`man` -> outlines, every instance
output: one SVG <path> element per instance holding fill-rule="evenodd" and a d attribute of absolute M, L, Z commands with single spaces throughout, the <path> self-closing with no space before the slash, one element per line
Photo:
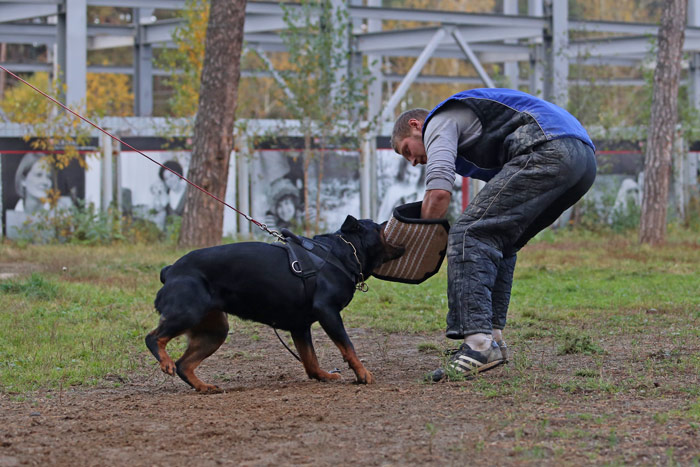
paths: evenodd
<path fill-rule="evenodd" d="M 465 340 L 448 364 L 453 371 L 472 374 L 493 368 L 507 359 L 506 346 L 502 338 L 509 302 L 517 251 L 539 232 L 548 226 L 587 192 L 595 179 L 596 167 L 593 144 L 584 128 L 573 116 L 560 107 L 522 92 L 509 89 L 474 89 L 453 95 L 431 110 L 415 109 L 402 113 L 396 121 L 392 135 L 392 148 L 413 165 L 426 164 L 426 187 L 421 214 L 422 218 L 440 218 L 446 215 L 456 174 L 488 182 L 467 207 L 450 231 L 447 250 L 448 266 L 448 310 L 446 337 Z M 431 374 L 434 381 L 444 378 L 445 370 L 439 369 Z"/>

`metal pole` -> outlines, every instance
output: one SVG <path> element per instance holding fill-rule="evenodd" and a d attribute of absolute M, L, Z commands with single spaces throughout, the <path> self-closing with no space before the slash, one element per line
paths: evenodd
<path fill-rule="evenodd" d="M 471 48 L 467 43 L 457 28 L 452 28 L 451 33 L 456 42 L 472 64 L 482 80 L 487 87 L 492 88 L 496 87 L 494 83 L 490 78 L 481 64 L 478 58 Z"/>
<path fill-rule="evenodd" d="M 381 66 L 382 66 L 382 55 L 370 54 L 367 57 L 368 67 L 373 79 L 369 86 L 368 95 L 368 113 L 370 125 L 373 125 L 367 135 L 368 160 L 365 159 L 364 169 L 361 173 L 365 185 L 369 183 L 368 192 L 364 195 L 369 199 L 364 202 L 369 204 L 369 209 L 368 213 L 369 217 L 375 219 L 377 215 L 378 207 L 377 152 L 376 137 L 378 133 L 376 126 L 379 125 L 378 118 L 381 112 L 383 77 Z M 382 21 L 375 19 L 367 19 L 367 28 L 368 32 L 377 32 L 382 30 Z M 368 6 L 373 7 L 382 7 L 382 0 L 368 0 Z"/>
<path fill-rule="evenodd" d="M 390 119 L 398 102 L 403 98 L 407 90 L 418 75 L 433 53 L 445 35 L 445 30 L 440 27 L 435 33 L 419 56 L 394 93 L 387 103 L 383 112 L 381 120 L 382 122 Z"/>
<path fill-rule="evenodd" d="M 504 63 L 504 75 L 507 80 L 509 88 L 518 89 L 519 79 L 519 65 L 517 61 L 509 61 Z M 518 15 L 518 0 L 503 0 L 503 14 Z M 517 43 L 517 41 L 509 40 L 511 41 L 504 41 L 504 43 Z"/>
<path fill-rule="evenodd" d="M 552 16 L 552 36 L 551 59 L 552 66 L 551 71 L 552 86 L 550 100 L 562 107 L 566 107 L 568 100 L 568 83 L 569 65 L 567 52 L 568 44 L 568 2 L 552 0 L 551 10 Z"/>
<path fill-rule="evenodd" d="M 101 186 L 100 207 L 102 211 L 106 211 L 109 207 L 113 200 L 114 191 L 113 182 L 113 159 L 112 155 L 113 147 L 113 142 L 111 137 L 101 133 L 100 136 L 100 145 L 102 152 L 102 159 L 100 163 L 101 175 Z"/>
<path fill-rule="evenodd" d="M 122 187 L 121 178 L 121 166 L 120 162 L 121 152 L 121 143 L 114 141 L 112 143 L 112 200 L 116 205 L 118 212 L 123 212 L 123 202 L 121 193 Z"/>
<path fill-rule="evenodd" d="M 540 97 L 544 97 L 544 71 L 545 57 L 542 37 L 530 40 L 534 50 L 530 53 L 530 75 L 529 90 L 531 94 Z M 528 0 L 528 16 L 542 17 L 544 15 L 543 8 L 543 0 Z M 542 33 L 544 37 L 544 30 Z"/>
<path fill-rule="evenodd" d="M 250 189 L 249 170 L 250 148 L 243 140 L 240 146 L 240 152 L 236 158 L 238 181 L 237 185 L 238 191 L 238 209 L 243 212 L 253 215 L 250 209 Z M 238 216 L 238 232 L 243 236 L 250 237 L 250 223 L 240 216 Z"/>
<path fill-rule="evenodd" d="M 133 11 L 134 25 L 136 29 L 136 35 L 134 41 L 134 72 L 133 81 L 135 105 L 135 115 L 140 116 L 151 116 L 153 109 L 153 76 L 152 53 L 152 46 L 144 42 L 144 28 L 142 24 L 143 19 L 150 18 L 154 9 L 135 8 Z"/>
<path fill-rule="evenodd" d="M 85 104 L 86 91 L 87 55 L 87 7 L 86 0 L 65 0 L 63 13 L 59 15 L 58 27 L 59 33 L 59 63 L 61 67 L 60 71 L 63 77 L 63 81 L 66 86 L 66 102 L 68 106 L 78 107 Z"/>

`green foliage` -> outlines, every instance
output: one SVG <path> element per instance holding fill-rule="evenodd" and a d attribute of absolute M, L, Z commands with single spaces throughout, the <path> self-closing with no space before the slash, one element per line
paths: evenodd
<path fill-rule="evenodd" d="M 158 66 L 174 72 L 165 77 L 164 84 L 172 89 L 172 94 L 169 100 L 167 115 L 176 118 L 169 121 L 170 128 L 168 133 L 178 135 L 188 135 L 193 133 L 193 120 L 189 119 L 181 120 L 175 120 L 179 117 L 194 117 L 198 110 L 201 75 L 205 53 L 206 32 L 209 14 L 209 0 L 187 0 L 184 7 L 179 13 L 181 21 L 172 34 L 172 41 L 175 47 L 162 49 L 159 54 L 155 56 L 155 61 Z"/>
<path fill-rule="evenodd" d="M 178 241 L 182 224 L 182 216 L 172 215 L 166 219 L 165 234 L 165 241 L 170 244 L 176 244 Z"/>
<path fill-rule="evenodd" d="M 135 346 L 145 332 L 137 320 L 141 317 L 135 313 L 137 302 L 118 287 L 87 287 L 83 284 L 63 282 L 54 277 L 34 274 L 29 279 L 13 282 L 0 288 L 0 298 L 6 311 L 0 317 L 0 388 L 2 392 L 22 392 L 33 389 L 97 383 L 109 375 L 117 375 L 117 380 L 136 367 L 135 354 L 123 350 Z"/>
<path fill-rule="evenodd" d="M 604 352 L 598 345 L 594 343 L 589 335 L 571 331 L 566 331 L 560 338 L 560 344 L 558 348 L 558 355 L 577 354 L 596 354 Z"/>
<path fill-rule="evenodd" d="M 352 75 L 348 64 L 352 57 L 352 52 L 348 47 L 352 27 L 349 15 L 345 8 L 334 9 L 331 0 L 303 0 L 299 5 L 292 7 L 281 5 L 284 13 L 283 18 L 287 27 L 279 34 L 288 52 L 288 68 L 279 72 L 288 90 L 284 103 L 291 116 L 299 121 L 304 139 L 304 216 L 305 228 L 308 234 L 311 228 L 309 185 L 309 174 L 312 161 L 318 158 L 317 187 L 321 186 L 323 175 L 323 153 L 312 150 L 311 141 L 313 137 L 320 138 L 322 147 L 342 142 L 343 146 L 359 149 L 362 133 L 370 129 L 359 124 L 366 117 L 366 91 L 370 81 L 369 71 L 363 66 Z M 316 223 L 314 231 L 318 232 L 319 221 L 321 217 L 320 189 L 316 191 Z"/>
<path fill-rule="evenodd" d="M 86 204 L 80 199 L 77 204 L 66 208 L 60 208 L 41 211 L 35 214 L 33 219 L 20 228 L 18 232 L 21 240 L 32 243 L 37 243 L 49 241 L 65 243 L 65 242 L 90 245 L 110 243 L 124 239 L 119 222 L 119 217 L 115 215 L 114 207 L 104 212 L 96 209 L 93 203 Z"/>
<path fill-rule="evenodd" d="M 147 220 L 122 217 L 117 208 L 111 205 L 106 211 L 99 211 L 93 203 L 86 203 L 79 199 L 77 204 L 66 208 L 56 208 L 39 212 L 18 229 L 18 244 L 39 243 L 50 243 L 96 245 L 106 245 L 122 242 L 150 244 L 163 241 L 167 244 L 172 245 L 176 243 L 179 235 L 181 216 L 170 216 L 164 234 L 155 223 Z"/>
<path fill-rule="evenodd" d="M 17 82 L 14 86 L 6 90 L 2 100 L 0 100 L 0 107 L 11 122 L 34 124 L 40 122 L 48 113 L 51 103 L 27 85 Z M 29 77 L 25 78 L 31 85 L 45 92 L 49 93 L 49 77 L 48 73 L 38 72 Z"/>
<path fill-rule="evenodd" d="M 5 294 L 20 294 L 29 299 L 53 300 L 57 295 L 58 289 L 56 285 L 44 279 L 40 274 L 32 273 L 30 277 L 25 280 L 11 280 L 0 283 L 0 293 Z"/>
<path fill-rule="evenodd" d="M 609 232 L 622 233 L 637 229 L 639 225 L 641 216 L 641 206 L 637 205 L 635 200 L 630 197 L 624 204 L 616 204 L 617 198 L 617 189 L 611 189 L 604 186 L 596 188 L 600 193 L 600 197 L 585 196 L 574 208 L 577 214 L 575 228 L 598 232 Z"/>
<path fill-rule="evenodd" d="M 286 27 L 281 33 L 282 40 L 289 52 L 289 69 L 283 70 L 281 74 L 287 86 L 293 95 L 285 100 L 289 112 L 308 126 L 315 122 L 325 136 L 334 129 L 346 136 L 348 131 L 357 134 L 358 129 L 356 125 L 348 124 L 338 128 L 344 121 L 357 120 L 365 113 L 366 89 L 369 82 L 369 72 L 362 67 L 356 75 L 346 75 L 352 54 L 347 47 L 351 26 L 349 15 L 346 9 L 333 9 L 332 3 L 328 0 L 317 1 L 303 0 L 297 9 L 282 5 Z M 343 80 L 338 79 L 342 75 Z"/>
<path fill-rule="evenodd" d="M 53 207 L 57 206 L 62 195 L 57 188 L 58 183 L 57 172 L 67 167 L 75 159 L 83 168 L 87 168 L 86 158 L 88 154 L 79 151 L 79 147 L 88 145 L 90 134 L 89 127 L 79 118 L 57 106 L 42 95 L 24 84 L 18 84 L 2 102 L 3 109 L 12 121 L 31 124 L 30 130 L 22 137 L 34 149 L 45 153 L 43 160 L 52 169 L 52 186 L 46 194 L 46 202 Z M 47 73 L 37 73 L 27 82 L 61 102 L 65 91 L 65 85 L 58 79 L 50 81 Z M 78 104 L 72 102 L 73 110 L 80 114 L 86 114 L 84 103 Z"/>

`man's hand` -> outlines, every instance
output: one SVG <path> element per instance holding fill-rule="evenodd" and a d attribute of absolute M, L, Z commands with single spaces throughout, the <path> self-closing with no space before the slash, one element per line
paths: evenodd
<path fill-rule="evenodd" d="M 437 189 L 426 191 L 422 204 L 421 214 L 421 218 L 428 219 L 444 218 L 447 212 L 451 198 L 451 192 L 444 190 Z"/>

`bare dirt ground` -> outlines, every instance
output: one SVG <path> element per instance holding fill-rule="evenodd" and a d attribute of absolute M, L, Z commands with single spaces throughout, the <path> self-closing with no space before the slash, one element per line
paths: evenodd
<path fill-rule="evenodd" d="M 344 365 L 338 352 L 320 330 L 313 331 L 319 358 L 324 368 L 342 367 L 344 380 L 339 383 L 323 383 L 307 380 L 300 364 L 284 350 L 270 329 L 261 328 L 259 340 L 237 329 L 218 352 L 206 361 L 197 374 L 227 391 L 219 395 L 197 395 L 179 379 L 164 376 L 144 349 L 144 368 L 123 381 L 115 380 L 97 388 L 75 388 L 33 395 L 24 400 L 8 395 L 0 396 L 0 466 L 25 465 L 358 465 L 574 465 L 591 464 L 688 465 L 697 461 L 700 450 L 700 431 L 678 412 L 697 398 L 679 390 L 689 375 L 678 375 L 678 381 L 649 381 L 649 385 L 623 393 L 578 390 L 566 391 L 551 382 L 573 378 L 576 368 L 591 364 L 586 355 L 557 356 L 553 345 L 529 356 L 534 362 L 526 376 L 512 362 L 470 381 L 426 384 L 420 378 L 440 362 L 437 353 L 419 351 L 420 342 L 442 342 L 442 336 L 389 335 L 358 329 L 349 330 L 357 351 L 379 383 L 367 386 L 353 384 L 352 372 Z M 641 357 L 624 353 L 625 345 L 611 340 L 601 369 L 609 377 L 628 377 L 630 371 L 645 371 Z M 671 388 L 657 397 L 648 396 L 659 384 Z"/>

